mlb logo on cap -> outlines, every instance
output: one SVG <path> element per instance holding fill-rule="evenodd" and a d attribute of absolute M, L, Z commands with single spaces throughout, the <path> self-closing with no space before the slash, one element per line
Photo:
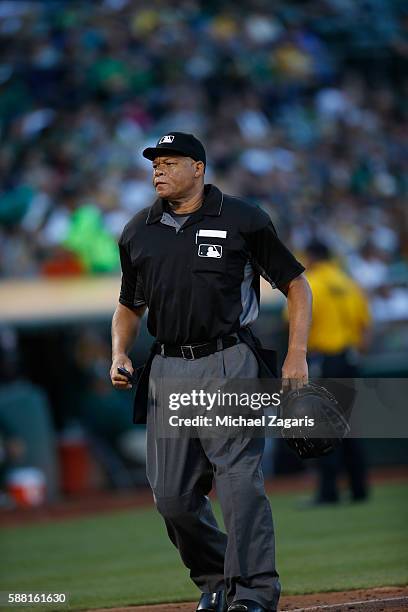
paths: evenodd
<path fill-rule="evenodd" d="M 158 144 L 168 143 L 172 143 L 175 137 L 174 135 L 165 135 L 160 139 Z"/>
<path fill-rule="evenodd" d="M 179 132 L 173 132 L 163 136 L 160 138 L 155 147 L 149 147 L 143 150 L 143 156 L 152 161 L 157 157 L 161 155 L 170 155 L 174 154 L 182 156 L 190 157 L 196 161 L 201 161 L 206 165 L 206 157 L 205 150 L 201 142 L 191 134 Z"/>

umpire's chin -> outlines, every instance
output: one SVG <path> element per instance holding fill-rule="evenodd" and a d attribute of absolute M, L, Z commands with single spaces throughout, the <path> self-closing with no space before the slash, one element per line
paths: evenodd
<path fill-rule="evenodd" d="M 155 185 L 155 190 L 158 196 L 164 198 L 170 197 L 168 196 L 171 195 L 172 190 L 168 183 L 164 182 L 160 182 Z"/>

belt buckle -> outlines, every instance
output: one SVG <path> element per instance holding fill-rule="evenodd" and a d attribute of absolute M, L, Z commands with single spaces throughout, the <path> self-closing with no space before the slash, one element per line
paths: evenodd
<path fill-rule="evenodd" d="M 188 360 L 193 360 L 195 359 L 192 345 L 183 345 L 179 348 L 181 348 L 181 351 L 183 359 Z M 185 349 L 189 350 L 191 356 L 186 356 L 185 351 Z"/>

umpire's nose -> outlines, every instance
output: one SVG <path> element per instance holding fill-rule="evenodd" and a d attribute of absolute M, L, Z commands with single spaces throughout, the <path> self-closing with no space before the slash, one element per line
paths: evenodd
<path fill-rule="evenodd" d="M 154 177 L 163 176 L 164 174 L 164 172 L 163 165 L 158 165 L 153 169 L 153 173 Z"/>

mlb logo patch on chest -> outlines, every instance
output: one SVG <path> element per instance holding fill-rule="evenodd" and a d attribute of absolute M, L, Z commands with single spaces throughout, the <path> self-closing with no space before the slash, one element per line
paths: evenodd
<path fill-rule="evenodd" d="M 222 246 L 213 244 L 200 244 L 198 248 L 198 254 L 200 257 L 215 258 L 221 258 L 222 256 Z"/>

